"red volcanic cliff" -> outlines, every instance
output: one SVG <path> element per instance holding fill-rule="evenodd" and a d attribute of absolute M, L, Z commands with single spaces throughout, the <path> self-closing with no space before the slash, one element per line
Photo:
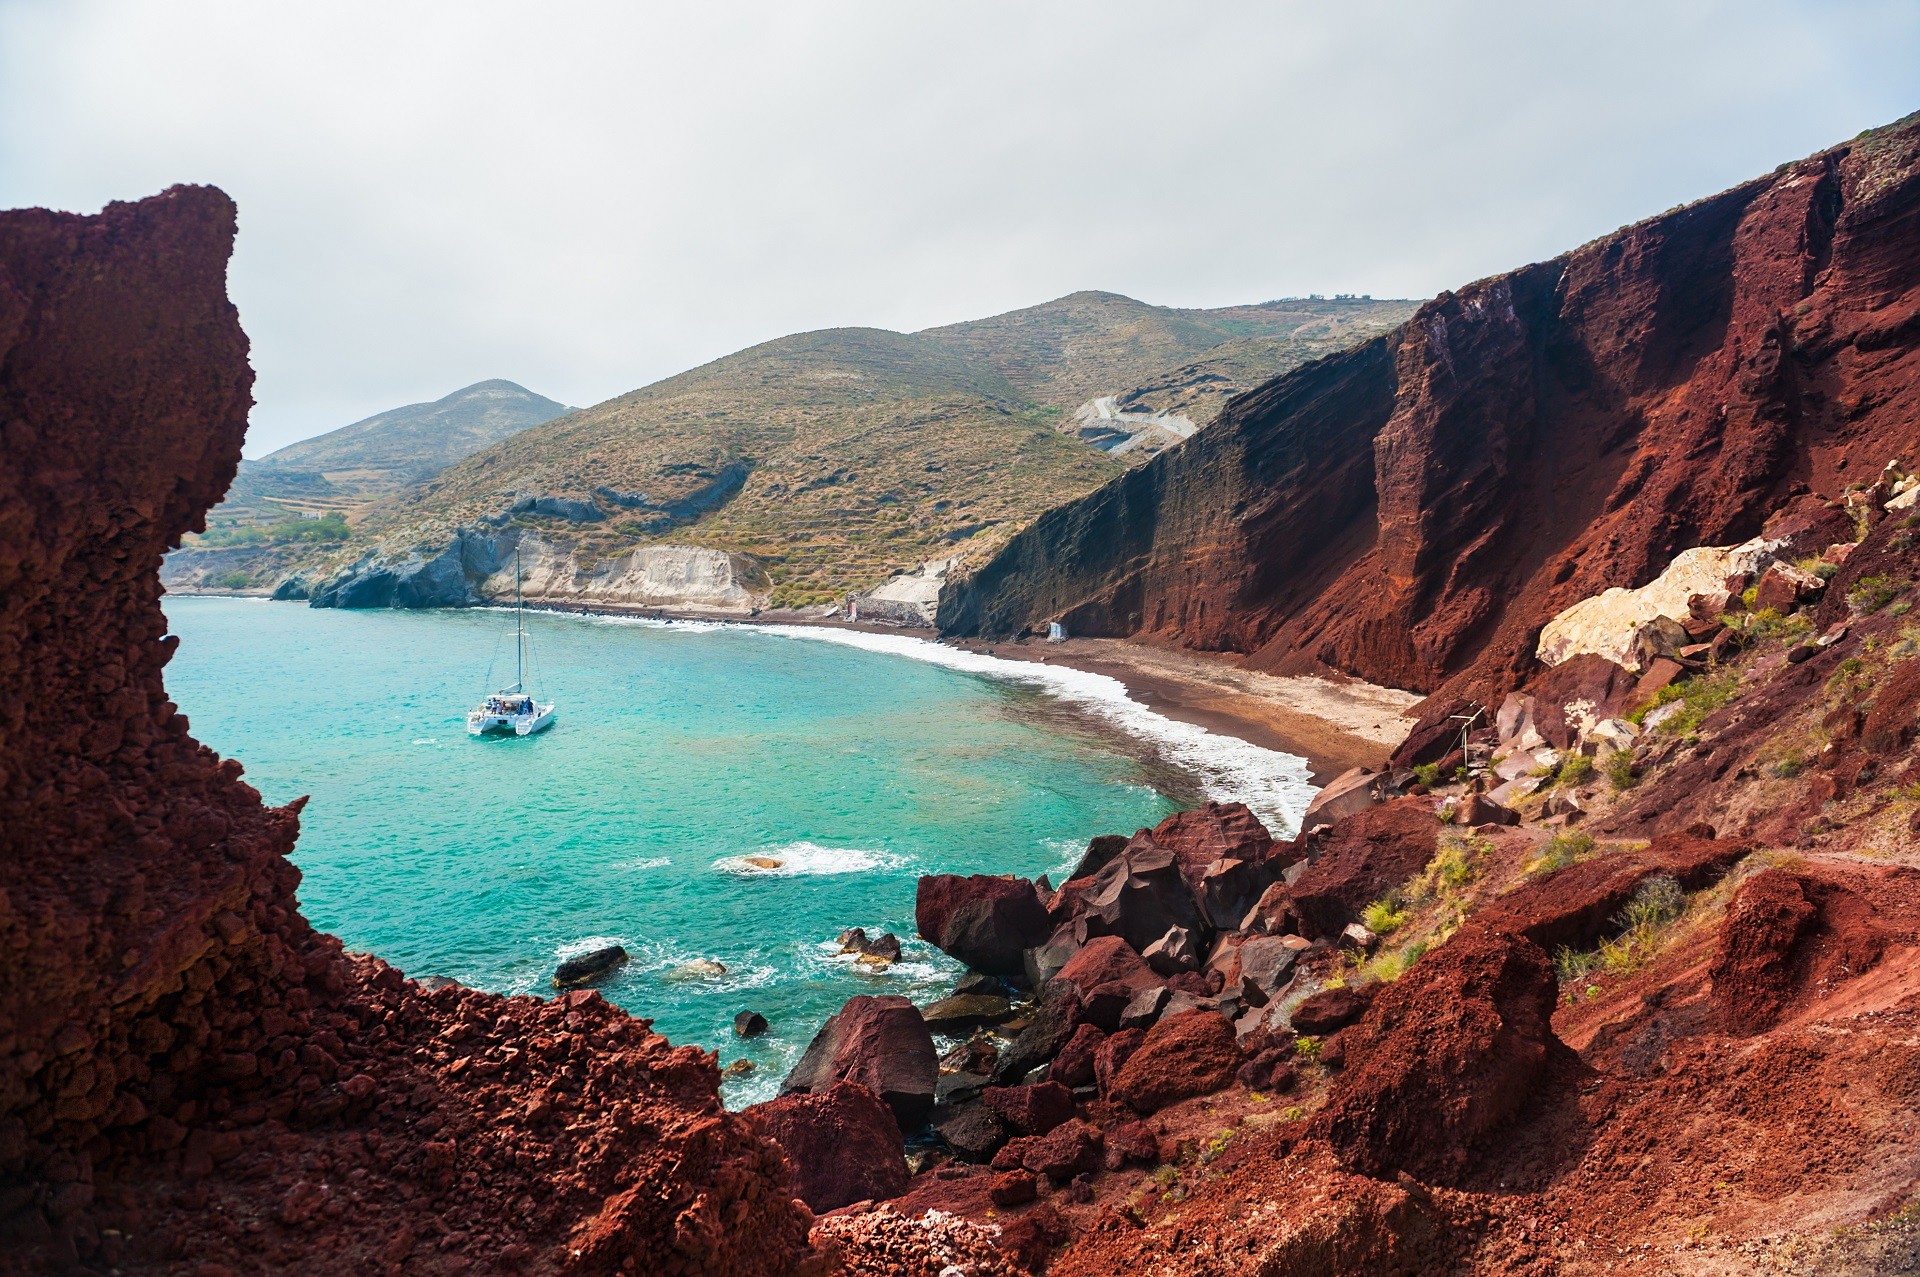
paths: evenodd
<path fill-rule="evenodd" d="M 147 1271 L 352 1273 L 492 1270 L 744 1274 L 786 1272 L 807 1261 L 808 1219 L 777 1150 L 719 1104 L 713 1057 L 670 1044 L 590 993 L 548 1003 L 447 988 L 431 993 L 310 929 L 298 911 L 292 849 L 299 806 L 268 810 L 232 763 L 196 743 L 163 689 L 162 669 L 173 649 L 159 605 L 160 559 L 221 495 L 236 469 L 250 401 L 246 344 L 223 284 L 236 221 L 232 203 L 215 189 L 181 188 L 89 218 L 29 210 L 0 217 L 0 958 L 0 1271 Z"/>
<path fill-rule="evenodd" d="M 1237 398 L 1208 430 L 1084 499 L 1046 514 L 942 601 L 941 626 L 951 633 L 1010 634 L 1063 618 L 1074 633 L 1146 636 L 1248 655 L 1251 666 L 1280 671 L 1327 667 L 1418 691 L 1487 695 L 1530 667 L 1537 628 L 1565 606 L 1610 586 L 1643 584 L 1683 548 L 1744 540 L 1798 492 L 1836 492 L 1914 448 L 1920 397 L 1920 116 L 1911 118 L 1732 190 L 1634 226 L 1562 256 L 1437 297 L 1395 333 L 1309 366 Z"/>

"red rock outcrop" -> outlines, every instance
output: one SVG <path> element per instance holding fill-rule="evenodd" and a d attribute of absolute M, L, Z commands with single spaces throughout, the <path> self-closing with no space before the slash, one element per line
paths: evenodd
<path fill-rule="evenodd" d="M 1689 546 L 1739 542 L 1808 488 L 1831 495 L 1912 449 L 1920 379 L 1920 117 L 1912 117 L 1728 191 L 1628 228 L 1560 257 L 1438 296 L 1395 333 L 1303 368 L 1233 400 L 1209 429 L 1085 498 L 1044 515 L 941 601 L 941 627 L 949 633 L 1007 634 L 1062 619 L 1075 634 L 1148 635 L 1198 648 L 1246 652 L 1252 667 L 1283 671 L 1330 667 L 1390 685 L 1488 700 L 1529 670 L 1537 628 L 1562 608 L 1611 586 L 1641 585 Z"/>
<path fill-rule="evenodd" d="M 842 1081 L 822 1094 L 784 1095 L 745 1110 L 760 1122 L 762 1131 L 780 1147 L 794 1171 L 794 1192 L 814 1211 L 823 1213 L 865 1200 L 882 1201 L 903 1193 L 910 1184 L 903 1139 L 891 1110 L 867 1087 Z"/>
<path fill-rule="evenodd" d="M 161 682 L 173 645 L 158 603 L 160 556 L 218 500 L 236 470 L 250 399 L 246 344 L 223 286 L 236 212 L 220 191 L 186 187 L 87 217 L 33 210 L 0 216 L 0 679 L 0 945 L 9 969 L 0 998 L 0 1268 L 30 1272 L 85 1264 L 126 1272 L 291 1270 L 320 1274 L 394 1271 L 414 1253 L 448 1274 L 479 1258 L 533 1272 L 783 1273 L 806 1261 L 807 1220 L 778 1151 L 719 1105 L 714 1058 L 664 1040 L 587 992 L 547 1004 L 450 988 L 429 994 L 378 962 L 350 958 L 300 917 L 291 863 L 299 805 L 268 810 L 235 764 L 194 741 Z"/>
<path fill-rule="evenodd" d="M 1309 866 L 1289 889 L 1293 907 L 1300 919 L 1302 934 L 1311 937 L 1332 937 L 1358 918 L 1366 905 L 1420 872 L 1437 851 L 1439 830 L 1431 802 L 1417 797 L 1398 800 L 1363 811 L 1333 825 Z"/>
<path fill-rule="evenodd" d="M 1467 1165 L 1474 1145 L 1525 1108 L 1559 1044 L 1551 1025 L 1557 986 L 1553 967 L 1539 947 L 1520 937 L 1472 931 L 1460 933 L 1378 996 L 1363 1020 L 1343 1032 L 1347 1068 L 1314 1125 L 1352 1168 L 1374 1175 L 1408 1171 L 1424 1179 L 1444 1181 Z"/>

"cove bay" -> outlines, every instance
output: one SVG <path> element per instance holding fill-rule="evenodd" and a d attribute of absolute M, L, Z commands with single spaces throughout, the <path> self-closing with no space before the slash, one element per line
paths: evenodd
<path fill-rule="evenodd" d="M 937 872 L 1064 876 L 1094 831 L 1129 833 L 1203 797 L 1242 798 L 1283 834 L 1311 795 L 1303 761 L 1167 720 L 1127 700 L 1112 679 L 999 660 L 888 635 L 530 613 L 535 684 L 561 707 L 556 729 L 528 739 L 470 740 L 462 722 L 466 707 L 512 672 L 512 617 L 494 610 L 337 612 L 255 600 L 173 597 L 165 607 L 181 648 L 166 671 L 169 692 L 210 747 L 246 761 L 246 777 L 272 805 L 310 794 L 297 853 L 302 904 L 316 925 L 420 978 L 445 976 L 481 990 L 547 996 L 559 960 L 614 943 L 632 957 L 599 991 L 653 1020 L 663 1034 L 756 1066 L 726 1086 L 730 1106 L 768 1097 L 824 1019 L 856 992 L 941 997 L 960 968 L 914 936 L 915 879 Z M 840 954 L 833 938 L 850 926 L 901 937 L 904 960 L 875 975 Z M 731 1030 L 739 1010 L 766 1015 L 770 1031 L 743 1042 Z"/>

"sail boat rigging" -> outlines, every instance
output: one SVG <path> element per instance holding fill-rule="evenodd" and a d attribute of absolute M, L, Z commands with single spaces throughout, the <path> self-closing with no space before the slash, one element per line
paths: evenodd
<path fill-rule="evenodd" d="M 539 703 L 526 685 L 527 637 L 524 625 L 520 554 L 516 546 L 515 559 L 516 674 L 515 683 L 489 696 L 482 705 L 470 711 L 467 717 L 468 732 L 471 736 L 500 735 L 529 736 L 552 725 L 555 714 L 554 703 Z"/>

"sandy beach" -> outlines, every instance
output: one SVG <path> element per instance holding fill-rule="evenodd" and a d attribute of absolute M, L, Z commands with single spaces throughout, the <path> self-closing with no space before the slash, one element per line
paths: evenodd
<path fill-rule="evenodd" d="M 1281 677 L 1241 668 L 1231 656 L 1187 652 L 1118 639 L 1075 638 L 1058 643 L 961 641 L 956 645 L 1007 659 L 1046 662 L 1103 674 L 1121 681 L 1134 699 L 1164 715 L 1262 746 L 1306 757 L 1315 783 L 1322 785 L 1352 766 L 1381 766 L 1415 723 L 1408 712 L 1421 696 L 1357 681 L 1307 676 Z"/>

